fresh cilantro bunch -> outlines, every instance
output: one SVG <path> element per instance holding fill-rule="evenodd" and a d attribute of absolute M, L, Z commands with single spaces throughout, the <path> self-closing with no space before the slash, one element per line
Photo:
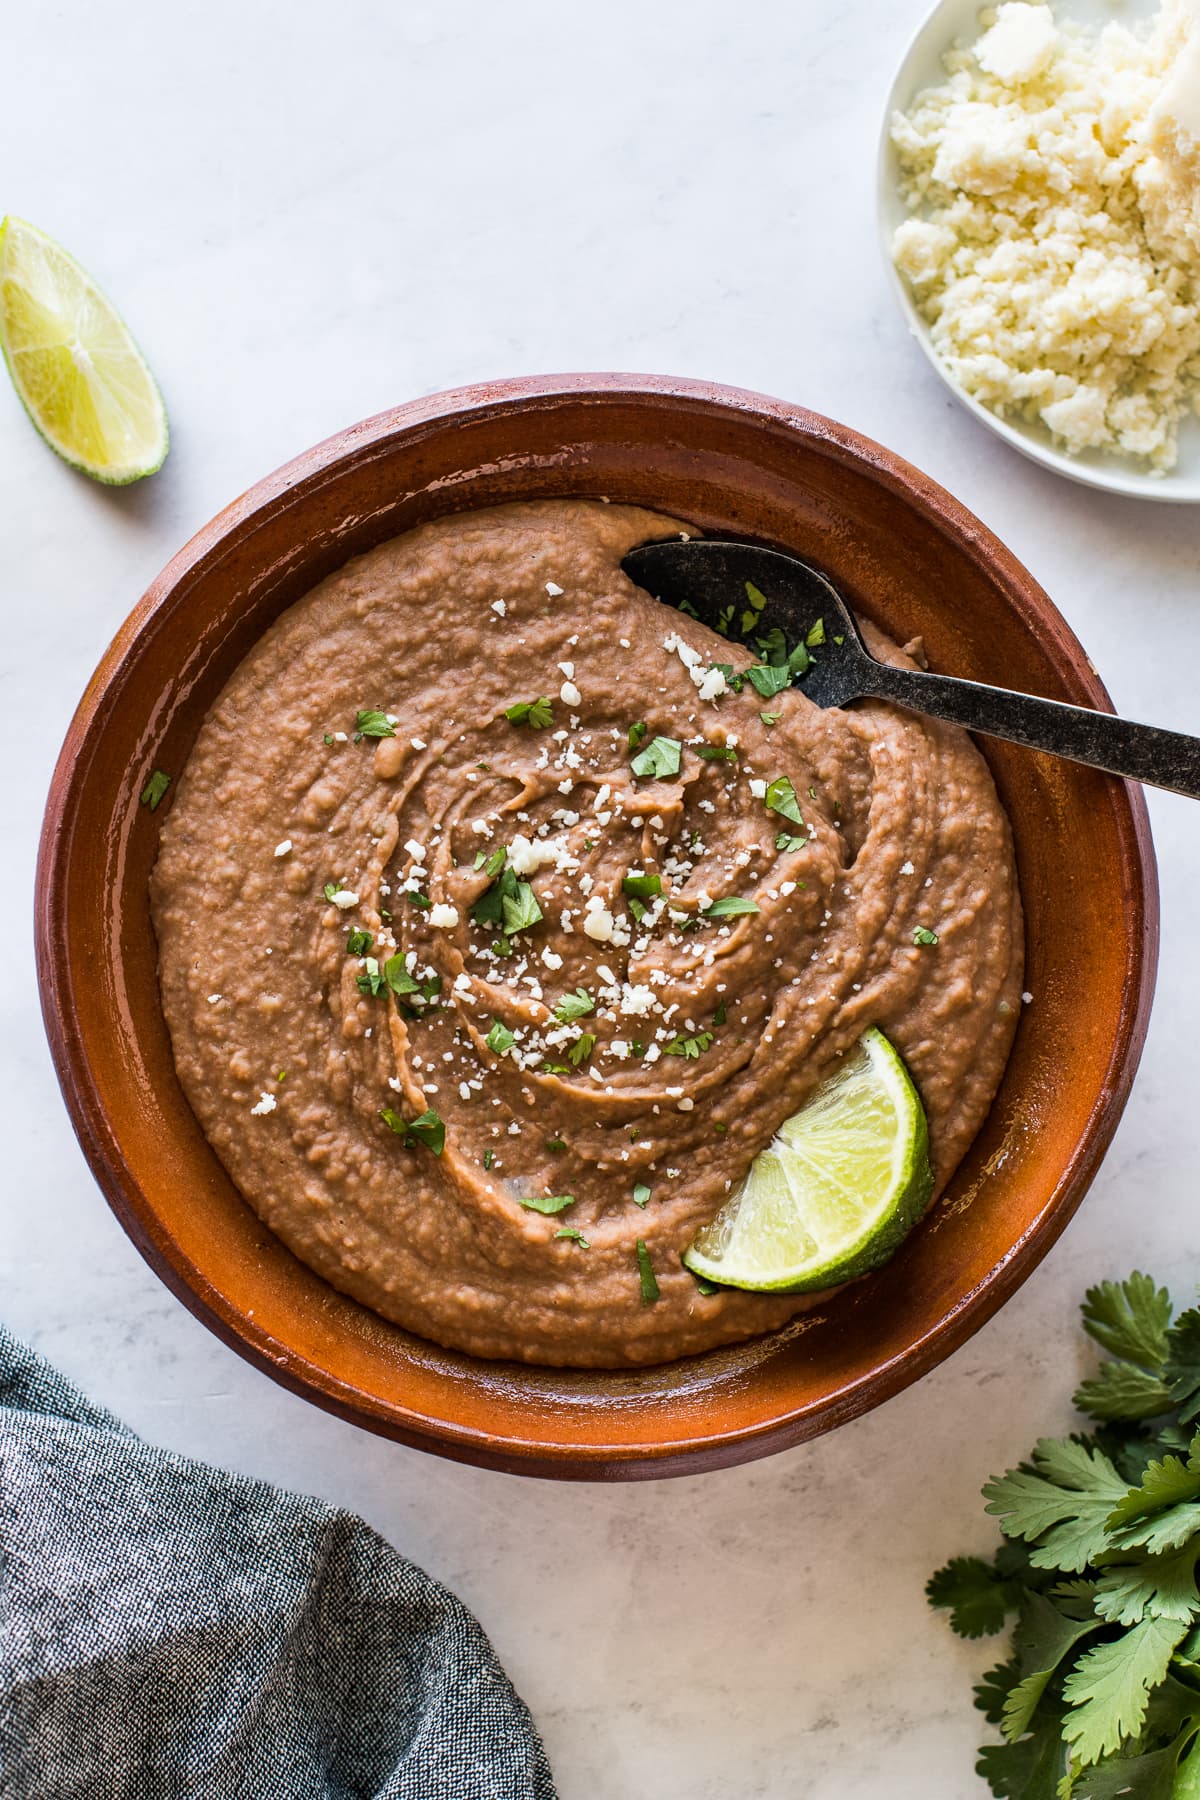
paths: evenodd
<path fill-rule="evenodd" d="M 1015 1613 L 1012 1653 L 976 1688 L 976 1704 L 1005 1740 L 982 1748 L 976 1769 L 1005 1800 L 1200 1800 L 1200 1598 L 1195 1571 L 1200 1554 L 1200 1310 L 1192 1308 L 1173 1320 L 1169 1294 L 1137 1271 L 1123 1282 L 1105 1282 L 1086 1293 L 1083 1328 L 1111 1356 L 1073 1397 L 1095 1429 L 1037 1443 L 1028 1462 L 985 1485 L 983 1494 L 1008 1541 L 992 1560 L 956 1557 L 932 1578 L 926 1590 L 932 1606 L 949 1609 L 954 1631 L 971 1638 L 998 1633 Z"/>

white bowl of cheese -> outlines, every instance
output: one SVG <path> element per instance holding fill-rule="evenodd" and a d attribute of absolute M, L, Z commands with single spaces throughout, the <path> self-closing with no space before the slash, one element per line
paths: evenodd
<path fill-rule="evenodd" d="M 1113 167 L 1099 147 L 1090 165 L 1086 141 L 1071 163 L 1071 118 L 1064 117 L 1062 141 L 1040 138 L 1033 177 L 1006 158 L 1008 143 L 1022 143 L 1021 101 L 954 115 L 960 142 L 950 144 L 938 168 L 970 167 L 963 206 L 913 206 L 902 194 L 904 171 L 892 130 L 897 115 L 911 115 L 918 96 L 947 85 L 946 53 L 975 45 L 996 14 L 975 0 L 940 0 L 914 39 L 889 94 L 878 158 L 878 217 L 890 281 L 913 334 L 943 381 L 980 421 L 1018 451 L 1071 479 L 1112 492 L 1163 501 L 1200 501 L 1200 417 L 1190 410 L 1178 425 L 1175 460 L 1169 468 L 1170 448 L 1155 387 L 1196 395 L 1200 388 L 1192 371 L 1200 367 L 1200 243 L 1196 250 L 1197 281 L 1180 294 L 1176 274 L 1129 237 L 1141 227 L 1119 217 L 1097 237 L 1094 218 Z M 1038 65 L 1053 56 L 1044 7 L 1024 1 L 1007 7 L 1007 42 L 994 41 L 993 66 L 1003 76 L 1006 57 L 1020 72 L 990 87 L 1037 93 Z M 1097 36 L 1110 23 L 1144 33 L 1159 11 L 1155 0 L 1051 0 L 1054 28 Z M 1130 53 L 1128 72 L 1097 86 L 1095 108 L 1118 133 L 1122 114 L 1152 87 Z M 1006 212 L 1017 194 L 1028 203 L 1028 231 L 1001 244 L 994 236 L 976 252 L 973 231 L 994 190 Z M 1200 107 L 1200 36 L 1192 58 L 1182 57 L 1165 89 L 1157 82 L 1155 106 Z M 1139 168 L 1136 177 L 1159 226 L 1164 218 L 1157 166 Z M 934 293 L 942 304 L 937 329 L 921 310 L 920 301 Z M 1167 225 L 1178 227 L 1178 188 L 1167 194 Z M 1126 39 L 1115 37 L 1107 61 L 1121 63 Z M 1115 373 L 1134 366 L 1137 378 L 1114 388 Z M 1086 447 L 1098 434 L 1127 448 Z M 896 265 L 897 229 L 903 225 L 900 254 L 908 275 Z M 942 268 L 952 254 L 955 278 L 948 286 Z M 1135 362 L 1128 356 L 1140 343 L 1152 346 Z M 1086 97 L 1075 93 L 1069 106 L 1087 107 Z"/>

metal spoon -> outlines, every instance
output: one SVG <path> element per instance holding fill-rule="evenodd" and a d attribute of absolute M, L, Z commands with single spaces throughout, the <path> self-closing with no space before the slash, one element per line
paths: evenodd
<path fill-rule="evenodd" d="M 642 545 L 626 555 L 621 566 L 632 581 L 666 603 L 689 612 L 733 641 L 756 644 L 778 627 L 791 653 L 821 624 L 822 643 L 813 647 L 808 669 L 790 681 L 820 707 L 839 707 L 856 698 L 873 697 L 983 733 L 1200 799 L 1200 738 L 1122 719 L 1090 709 L 957 678 L 890 666 L 872 657 L 845 602 L 823 574 L 788 554 L 737 541 L 679 538 Z M 760 612 L 747 594 L 748 582 L 766 599 Z"/>

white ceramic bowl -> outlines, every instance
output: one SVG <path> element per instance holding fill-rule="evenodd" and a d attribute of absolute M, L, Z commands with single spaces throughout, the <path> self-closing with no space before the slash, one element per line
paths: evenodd
<path fill-rule="evenodd" d="M 945 79 L 941 58 L 956 41 L 971 41 L 979 35 L 978 17 L 983 0 L 939 0 L 912 42 L 895 79 L 885 109 L 878 156 L 878 219 L 884 255 L 896 298 L 918 343 L 947 387 L 985 426 L 1026 456 L 1075 481 L 1115 493 L 1159 501 L 1200 502 L 1200 418 L 1185 419 L 1180 431 L 1178 463 L 1169 475 L 1146 474 L 1135 460 L 1092 452 L 1071 456 L 1056 448 L 1045 427 L 1003 419 L 968 395 L 954 380 L 933 348 L 929 328 L 917 312 L 909 288 L 892 263 L 891 244 L 895 227 L 910 215 L 899 194 L 899 164 L 889 136 L 893 112 L 907 110 L 918 92 Z M 1156 0 L 1127 0 L 1115 5 L 1109 0 L 1051 0 L 1056 17 L 1097 30 L 1113 19 L 1126 23 L 1150 17 L 1157 9 Z"/>

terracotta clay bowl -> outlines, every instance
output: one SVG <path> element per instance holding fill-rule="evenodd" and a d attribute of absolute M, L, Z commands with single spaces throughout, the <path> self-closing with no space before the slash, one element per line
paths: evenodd
<path fill-rule="evenodd" d="M 1129 1092 L 1146 1029 L 1158 946 L 1156 874 L 1142 795 L 1118 781 L 1018 749 L 984 744 L 1013 825 L 1028 930 L 1027 1007 L 990 1117 L 943 1198 L 888 1267 L 774 1336 L 636 1373 L 555 1371 L 481 1362 L 420 1341 L 346 1298 L 296 1260 L 245 1205 L 200 1131 L 176 1079 L 159 1000 L 147 885 L 159 830 L 137 797 L 152 768 L 181 769 L 206 711 L 242 655 L 279 612 L 347 558 L 435 514 L 545 495 L 608 496 L 779 544 L 823 566 L 852 602 L 900 640 L 922 633 L 934 668 L 1100 708 L 1110 704 L 1081 647 L 1035 581 L 985 528 L 931 480 L 855 432 L 787 404 L 706 384 L 635 376 L 593 375 L 503 382 L 426 398 L 350 428 L 268 477 L 206 527 L 170 563 L 123 626 L 86 691 L 56 767 L 41 841 L 36 908 L 37 951 L 46 1027 L 72 1121 L 100 1186 L 134 1243 L 176 1295 L 224 1341 L 283 1384 L 342 1417 L 411 1445 L 505 1470 L 576 1479 L 655 1477 L 741 1462 L 819 1434 L 890 1397 L 962 1344 L 1018 1287 L 1068 1223 L 1097 1168 Z"/>

